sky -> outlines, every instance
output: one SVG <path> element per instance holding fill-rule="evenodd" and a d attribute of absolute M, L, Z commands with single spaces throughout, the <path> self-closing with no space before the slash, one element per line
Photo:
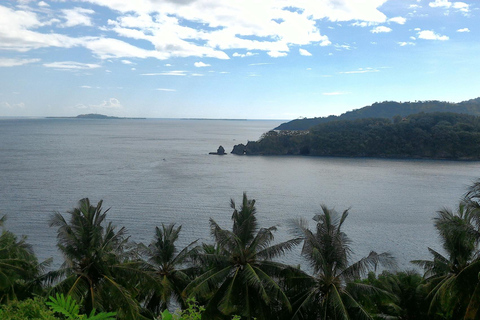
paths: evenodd
<path fill-rule="evenodd" d="M 480 97 L 480 1 L 418 0 L 132 0 L 23 1 L 1 0 L 0 5 L 0 117 L 75 116 L 79 114 L 94 113 L 126 117 L 171 118 L 290 119 L 336 115 L 382 101 L 397 101 L 436 100 L 457 102 Z"/>

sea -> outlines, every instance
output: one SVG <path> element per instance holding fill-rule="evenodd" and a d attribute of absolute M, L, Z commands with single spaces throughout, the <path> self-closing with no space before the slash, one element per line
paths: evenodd
<path fill-rule="evenodd" d="M 240 204 L 243 192 L 256 201 L 257 215 L 261 227 L 277 226 L 274 243 L 291 239 L 293 220 L 304 219 L 313 223 L 312 217 L 321 211 L 322 204 L 339 212 L 349 209 L 349 216 L 344 225 L 344 230 L 352 241 L 352 260 L 366 256 L 371 251 L 388 252 L 395 256 L 400 269 L 412 269 L 411 260 L 429 258 L 428 247 L 442 251 L 441 243 L 433 226 L 433 219 L 442 208 L 455 209 L 468 186 L 480 177 L 480 162 L 292 156 L 268 156 L 208 155 L 222 145 L 229 154 L 235 144 L 255 140 L 284 121 L 262 120 L 91 119 L 0 119 L 0 215 L 7 215 L 6 228 L 19 236 L 26 235 L 40 261 L 53 257 L 52 268 L 57 268 L 64 261 L 56 246 L 56 229 L 48 224 L 54 212 L 65 214 L 76 206 L 80 199 L 88 197 L 94 204 L 103 199 L 103 207 L 108 210 L 107 219 L 119 227 L 125 226 L 133 242 L 149 244 L 153 239 L 155 226 L 173 223 L 183 227 L 177 244 L 181 248 L 193 241 L 212 243 L 208 219 L 212 219 L 225 228 L 232 228 L 230 199 Z M 305 265 L 299 247 L 279 260 L 294 265 Z"/>

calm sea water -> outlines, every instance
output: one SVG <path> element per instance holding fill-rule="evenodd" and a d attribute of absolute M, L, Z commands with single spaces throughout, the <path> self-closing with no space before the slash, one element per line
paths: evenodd
<path fill-rule="evenodd" d="M 62 262 L 56 248 L 56 230 L 48 227 L 49 218 L 54 211 L 63 213 L 73 208 L 81 198 L 88 197 L 95 202 L 103 198 L 105 208 L 111 207 L 107 217 L 120 226 L 126 226 L 133 241 L 149 243 L 153 237 L 155 225 L 174 222 L 183 226 L 180 246 L 194 240 L 210 241 L 208 219 L 212 218 L 225 227 L 231 227 L 230 197 L 240 201 L 244 191 L 257 201 L 258 216 L 261 226 L 279 225 L 276 240 L 281 241 L 290 238 L 288 220 L 303 217 L 309 219 L 325 204 L 340 211 L 352 207 L 344 229 L 352 239 L 356 257 L 364 256 L 371 250 L 388 251 L 396 256 L 401 267 L 410 268 L 409 260 L 428 258 L 427 246 L 441 249 L 432 222 L 435 212 L 443 207 L 455 207 L 467 186 L 480 176 L 480 162 L 426 161 L 303 157 L 269 157 L 213 156 L 207 154 L 222 145 L 229 152 L 235 144 L 258 139 L 261 134 L 278 125 L 280 121 L 153 120 L 22 119 L 18 120 L 0 120 L 0 213 L 8 215 L 7 228 L 19 235 L 25 234 L 41 260 L 54 256 L 54 267 Z M 282 260 L 292 264 L 302 263 L 297 254 L 289 254 Z"/>

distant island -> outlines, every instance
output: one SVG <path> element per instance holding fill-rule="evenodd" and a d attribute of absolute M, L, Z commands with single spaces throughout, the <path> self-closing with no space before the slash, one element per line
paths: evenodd
<path fill-rule="evenodd" d="M 241 155 L 299 155 L 322 156 L 365 157 L 423 159 L 480 160 L 480 115 L 480 98 L 457 104 L 449 104 L 462 112 L 426 112 L 434 106 L 444 106 L 448 104 L 436 101 L 409 103 L 381 103 L 346 113 L 339 117 L 315 118 L 321 119 L 320 123 L 313 124 L 311 119 L 305 119 L 303 125 L 300 119 L 282 125 L 266 133 L 257 141 L 250 141 L 246 144 L 235 145 L 231 153 Z M 375 114 L 375 117 L 354 118 L 363 114 Z M 345 119 L 347 114 L 355 119 Z M 286 127 L 303 129 L 281 129 Z M 411 114 L 419 109 L 423 111 Z M 403 106 L 407 109 L 396 109 Z M 392 112 L 398 113 L 389 117 Z M 377 112 L 370 113 L 373 109 Z M 431 108 L 425 108 L 428 104 Z"/>
<path fill-rule="evenodd" d="M 99 114 L 95 114 L 91 113 L 93 114 L 84 114 L 78 115 L 74 117 L 47 117 L 45 118 L 54 119 L 147 119 L 145 118 L 138 118 L 124 117 L 120 117 L 110 116 Z"/>

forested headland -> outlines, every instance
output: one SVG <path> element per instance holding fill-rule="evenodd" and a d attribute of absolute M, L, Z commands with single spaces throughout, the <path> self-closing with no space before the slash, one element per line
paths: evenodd
<path fill-rule="evenodd" d="M 302 155 L 325 156 L 368 157 L 403 158 L 446 159 L 465 160 L 480 160 L 480 117 L 471 115 L 447 112 L 435 112 L 414 114 L 403 117 L 398 114 L 391 119 L 385 118 L 368 118 L 352 120 L 336 120 L 318 124 L 307 130 L 273 130 L 266 133 L 257 141 L 250 141 L 245 145 L 241 144 L 234 147 L 232 153 L 252 155 Z"/>
<path fill-rule="evenodd" d="M 401 102 L 390 101 L 378 102 L 371 105 L 344 113 L 338 116 L 331 115 L 327 117 L 305 118 L 296 119 L 282 124 L 274 129 L 276 130 L 308 130 L 318 124 L 332 121 L 343 120 L 352 120 L 370 118 L 383 118 L 392 119 L 396 116 L 405 117 L 412 114 L 421 113 L 448 112 L 480 116 L 480 97 L 457 103 L 433 100 L 429 101 Z"/>
<path fill-rule="evenodd" d="M 351 241 L 342 226 L 348 218 L 349 208 L 340 213 L 323 204 L 313 218 L 313 229 L 303 217 L 290 221 L 291 239 L 280 243 L 275 241 L 276 226 L 259 226 L 255 202 L 244 193 L 240 203 L 231 200 L 231 227 L 223 228 L 212 219 L 204 222 L 210 225 L 211 241 L 205 243 L 193 242 L 183 247 L 177 246 L 182 226 L 160 221 L 152 231 L 153 237 L 149 243 L 133 243 L 124 227 L 118 227 L 107 220 L 107 211 L 102 206 L 102 201 L 95 204 L 84 198 L 67 214 L 53 213 L 49 226 L 57 229 L 57 247 L 65 260 L 58 270 L 49 270 L 49 261 L 39 262 L 24 236 L 19 238 L 4 227 L 5 218 L 0 219 L 3 229 L 0 238 L 0 320 L 110 319 L 171 319 L 175 306 L 181 309 L 173 319 L 292 319 L 304 320 L 349 319 L 421 319 L 474 320 L 480 318 L 480 180 L 470 186 L 454 210 L 444 208 L 438 211 L 433 221 L 443 248 L 443 253 L 425 247 L 425 260 L 412 261 L 412 270 L 397 270 L 395 257 L 388 253 L 373 252 L 357 261 L 352 260 Z M 280 263 L 278 259 L 296 248 L 301 250 L 302 261 L 291 265 Z"/>

